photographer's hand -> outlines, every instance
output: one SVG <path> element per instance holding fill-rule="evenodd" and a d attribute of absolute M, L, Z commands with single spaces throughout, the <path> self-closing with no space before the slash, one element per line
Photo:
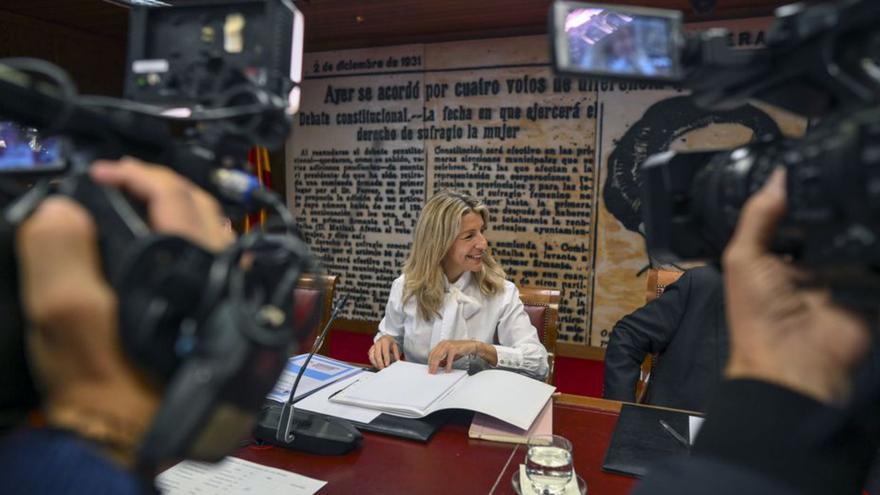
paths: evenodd
<path fill-rule="evenodd" d="M 95 182 L 102 185 L 116 187 L 125 191 L 146 204 L 151 227 L 158 232 L 177 235 L 213 251 L 220 251 L 234 241 L 222 224 L 223 214 L 218 203 L 214 198 L 185 178 L 165 167 L 146 163 L 132 158 L 126 158 L 117 162 L 97 161 L 90 170 L 90 175 Z"/>
<path fill-rule="evenodd" d="M 43 393 L 43 405 L 49 425 L 70 430 L 104 445 L 113 457 L 124 464 L 131 463 L 134 450 L 159 405 L 160 392 L 145 380 L 124 355 L 117 328 L 117 299 L 102 273 L 97 244 L 97 227 L 93 218 L 78 204 L 66 198 L 54 197 L 45 201 L 18 230 L 16 240 L 20 272 L 22 305 L 31 327 L 27 337 L 31 364 Z M 131 160 L 124 160 L 118 164 L 102 163 L 94 165 L 92 176 L 96 182 L 125 189 L 146 204 L 151 225 L 155 230 L 181 236 L 215 251 L 231 242 L 219 220 L 220 210 L 215 200 L 183 178 L 168 169 Z"/>
<path fill-rule="evenodd" d="M 731 328 L 731 355 L 726 372 L 729 378 L 753 378 L 783 386 L 826 403 L 831 403 L 846 396 L 852 371 L 869 349 L 870 336 L 867 323 L 855 313 L 835 304 L 826 290 L 804 289 L 798 285 L 807 275 L 768 250 L 777 226 L 785 212 L 785 172 L 780 169 L 775 172 L 761 190 L 746 203 L 733 238 L 725 251 L 723 259 L 728 321 Z"/>

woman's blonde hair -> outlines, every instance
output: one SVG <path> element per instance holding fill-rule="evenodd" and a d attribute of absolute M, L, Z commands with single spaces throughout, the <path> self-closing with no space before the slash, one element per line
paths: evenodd
<path fill-rule="evenodd" d="M 451 190 L 443 189 L 430 198 L 422 210 L 418 219 L 411 248 L 403 270 L 405 281 L 403 292 L 403 302 L 406 303 L 411 296 L 416 298 L 419 312 L 424 320 L 429 321 L 438 315 L 443 302 L 445 290 L 442 261 L 458 236 L 461 228 L 462 217 L 469 212 L 478 213 L 482 218 L 484 225 L 488 225 L 488 209 L 482 202 L 471 196 Z M 502 287 L 506 276 L 502 268 L 488 251 L 484 252 L 482 270 L 473 273 L 483 295 L 495 295 Z"/>

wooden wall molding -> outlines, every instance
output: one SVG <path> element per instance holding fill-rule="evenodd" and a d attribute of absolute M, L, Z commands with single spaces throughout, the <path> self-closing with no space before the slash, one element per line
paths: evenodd
<path fill-rule="evenodd" d="M 571 343 L 560 343 L 557 344 L 557 356 L 572 358 L 591 360 L 604 361 L 605 353 L 605 348 Z"/>

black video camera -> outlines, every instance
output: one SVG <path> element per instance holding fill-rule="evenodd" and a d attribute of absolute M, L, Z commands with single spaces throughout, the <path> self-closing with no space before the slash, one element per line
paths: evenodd
<path fill-rule="evenodd" d="M 553 57 L 557 71 L 564 74 L 674 82 L 691 91 L 690 100 L 697 107 L 725 111 L 740 108 L 754 98 L 810 119 L 813 126 L 801 140 L 758 135 L 751 145 L 724 152 L 663 152 L 649 157 L 638 170 L 642 190 L 640 206 L 650 255 L 664 261 L 718 259 L 730 239 L 745 201 L 761 187 L 775 167 L 787 168 L 788 211 L 774 242 L 775 250 L 814 270 L 818 283 L 830 286 L 840 301 L 875 309 L 880 295 L 880 97 L 880 3 L 873 0 L 846 0 L 792 5 L 778 9 L 765 49 L 745 50 L 730 47 L 726 30 L 713 29 L 693 35 L 683 35 L 681 13 L 672 11 L 559 1 L 551 8 Z"/>
<path fill-rule="evenodd" d="M 215 255 L 179 237 L 158 235 L 149 230 L 138 207 L 119 191 L 95 185 L 86 174 L 94 160 L 133 156 L 149 162 L 165 164 L 219 198 L 228 212 L 273 207 L 294 233 L 293 218 L 277 195 L 265 190 L 247 173 L 247 150 L 255 144 L 277 149 L 287 137 L 298 105 L 304 20 L 290 0 L 191 1 L 180 7 L 132 7 L 124 100 L 78 95 L 64 72 L 46 62 L 28 59 L 0 59 L 0 117 L 19 123 L 0 125 L 0 190 L 6 197 L 0 218 L 0 304 L 4 306 L 0 351 L 0 419 L 34 406 L 40 400 L 27 371 L 14 248 L 14 230 L 48 194 L 66 194 L 84 205 L 96 219 L 104 273 L 118 295 L 120 339 L 128 357 L 166 390 L 163 402 L 137 452 L 138 469 L 147 473 L 161 461 L 181 457 L 216 461 L 239 444 L 298 341 L 320 313 L 315 307 L 303 321 L 292 321 L 293 288 L 302 273 L 318 271 L 305 243 L 293 235 L 267 237 L 257 233 L 247 234 L 226 251 Z M 22 194 L 16 191 L 21 182 L 35 183 Z M 241 262 L 245 253 L 260 254 L 250 263 Z M 42 137 L 34 135 L 31 128 L 41 129 Z"/>

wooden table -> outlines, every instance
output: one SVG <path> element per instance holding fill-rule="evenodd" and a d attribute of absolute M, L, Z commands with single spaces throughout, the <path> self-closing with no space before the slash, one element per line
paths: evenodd
<path fill-rule="evenodd" d="M 426 444 L 365 432 L 362 448 L 343 456 L 320 456 L 295 452 L 273 447 L 246 447 L 235 453 L 237 457 L 262 464 L 288 470 L 328 482 L 319 494 L 513 494 L 510 479 L 526 455 L 524 446 L 469 439 L 467 435 L 469 424 L 465 416 L 453 419 Z M 575 471 L 588 482 L 590 494 L 603 495 L 627 494 L 634 483 L 634 479 L 601 471 L 601 465 L 621 406 L 619 402 L 563 394 L 556 397 L 554 405 L 554 432 L 571 440 L 573 444 Z"/>

